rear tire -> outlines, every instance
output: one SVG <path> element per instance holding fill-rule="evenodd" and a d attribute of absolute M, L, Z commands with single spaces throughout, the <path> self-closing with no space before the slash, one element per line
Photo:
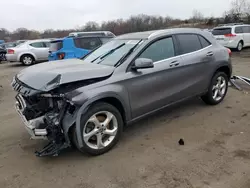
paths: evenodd
<path fill-rule="evenodd" d="M 81 129 L 81 138 L 83 143 L 83 147 L 81 149 L 77 140 L 77 133 L 75 128 L 73 132 L 73 140 L 74 144 L 80 152 L 86 153 L 95 156 L 100 155 L 105 153 L 112 149 L 118 142 L 122 134 L 123 126 L 124 122 L 120 113 L 115 107 L 107 103 L 99 102 L 94 104 L 88 109 L 86 113 L 82 114 L 80 129 Z M 111 116 L 113 118 L 107 118 Z M 109 121 L 107 119 L 112 119 Z M 93 136 L 88 136 L 91 134 Z M 105 122 L 109 122 L 110 123 L 105 123 Z M 102 120 L 99 118 L 103 118 Z"/>
<path fill-rule="evenodd" d="M 33 63 L 34 65 L 34 61 L 35 61 L 33 56 L 31 55 L 26 54 L 28 55 L 24 55 L 20 58 L 20 62 L 21 61 L 23 65 L 28 66 L 32 65 Z"/>
<path fill-rule="evenodd" d="M 228 76 L 223 72 L 217 72 L 213 77 L 208 89 L 207 93 L 205 95 L 201 96 L 201 98 L 206 104 L 211 105 L 216 105 L 222 102 L 225 97 L 227 93 L 228 87 Z"/>

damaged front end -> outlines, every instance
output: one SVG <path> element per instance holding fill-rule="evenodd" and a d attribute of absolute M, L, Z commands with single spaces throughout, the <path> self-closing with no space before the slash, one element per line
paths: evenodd
<path fill-rule="evenodd" d="M 15 106 L 16 110 L 20 116 L 24 123 L 26 128 L 32 139 L 41 139 L 48 140 L 49 144 L 42 149 L 41 151 L 37 151 L 36 154 L 38 156 L 57 156 L 61 150 L 71 146 L 71 144 L 67 134 L 69 134 L 64 131 L 62 126 L 64 117 L 68 117 L 71 116 L 72 120 L 76 110 L 76 107 L 69 102 L 65 97 L 64 94 L 52 94 L 40 92 L 29 87 L 19 81 L 16 77 L 12 83 L 13 89 L 19 93 L 16 96 L 16 102 Z"/>

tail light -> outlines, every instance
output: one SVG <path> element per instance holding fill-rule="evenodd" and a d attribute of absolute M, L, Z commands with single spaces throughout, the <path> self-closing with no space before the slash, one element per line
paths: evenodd
<path fill-rule="evenodd" d="M 12 49 L 8 49 L 7 52 L 9 54 L 14 54 L 15 51 Z"/>
<path fill-rule="evenodd" d="M 228 47 L 227 50 L 229 54 L 230 58 L 232 56 L 232 52 Z"/>
<path fill-rule="evenodd" d="M 223 36 L 228 37 L 235 37 L 237 35 L 233 34 L 226 34 Z"/>
<path fill-rule="evenodd" d="M 57 55 L 60 60 L 63 59 L 64 59 L 65 55 L 65 53 L 57 53 Z"/>

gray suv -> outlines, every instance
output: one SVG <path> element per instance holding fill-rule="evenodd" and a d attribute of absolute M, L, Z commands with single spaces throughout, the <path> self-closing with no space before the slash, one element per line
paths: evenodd
<path fill-rule="evenodd" d="M 40 64 L 24 69 L 13 78 L 12 87 L 17 91 L 16 102 L 16 109 L 32 138 L 49 140 L 48 145 L 41 150 L 36 152 L 36 156 L 58 155 L 62 149 L 75 145 L 80 151 L 93 155 L 100 155 L 110 150 L 119 140 L 124 126 L 134 122 L 159 110 L 192 97 L 200 97 L 206 104 L 215 105 L 220 103 L 226 95 L 228 87 L 228 81 L 231 76 L 232 69 L 230 57 L 231 51 L 217 43 L 210 33 L 197 29 L 168 29 L 162 30 L 134 33 L 122 35 L 107 43 L 90 53 L 82 59 L 71 59 Z"/>

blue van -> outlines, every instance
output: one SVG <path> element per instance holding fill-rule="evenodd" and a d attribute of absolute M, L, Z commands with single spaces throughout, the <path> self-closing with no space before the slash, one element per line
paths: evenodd
<path fill-rule="evenodd" d="M 49 58 L 48 56 L 49 61 L 74 58 L 80 58 L 87 54 L 94 49 L 98 47 L 111 40 L 115 36 L 111 35 L 107 35 L 100 33 L 98 34 L 90 34 L 77 37 L 73 36 L 69 36 L 64 38 L 52 40 L 50 43 L 49 54 Z"/>

